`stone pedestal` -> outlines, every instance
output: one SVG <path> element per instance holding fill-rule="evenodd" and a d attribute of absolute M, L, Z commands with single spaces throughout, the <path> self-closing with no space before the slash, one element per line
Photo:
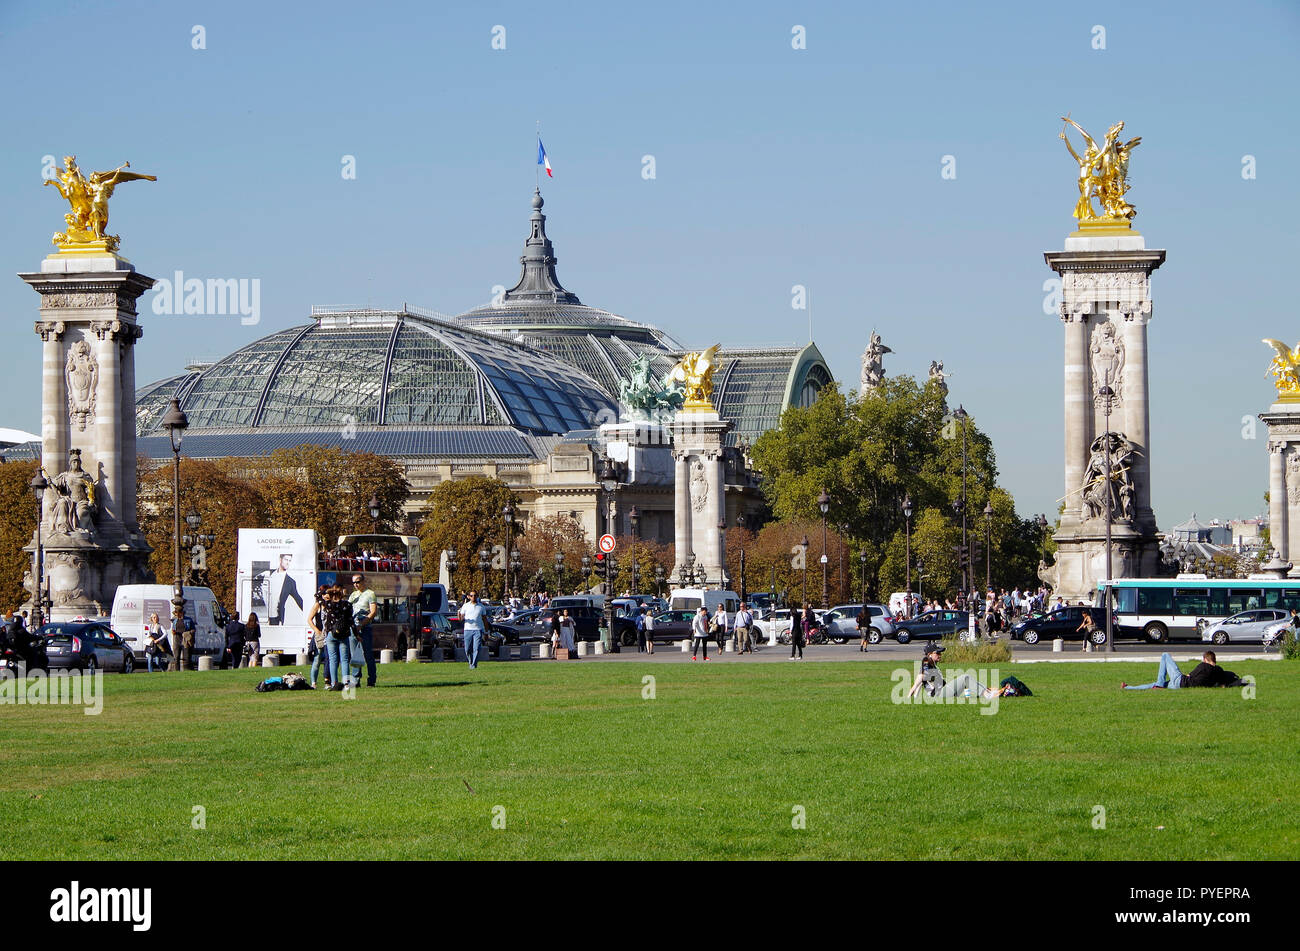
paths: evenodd
<path fill-rule="evenodd" d="M 1279 563 L 1295 562 L 1300 554 L 1300 400 L 1279 399 L 1268 411 L 1258 417 L 1268 426 L 1269 478 L 1269 535 L 1271 547 L 1276 551 Z M 1291 577 L 1300 576 L 1300 568 L 1293 565 L 1288 572 Z"/>
<path fill-rule="evenodd" d="M 1157 530 L 1150 500 L 1150 426 L 1147 354 L 1147 324 L 1151 317 L 1150 274 L 1165 261 L 1165 250 L 1147 250 L 1142 235 L 1120 224 L 1106 234 L 1076 232 L 1067 239 L 1065 251 L 1044 253 L 1048 265 L 1062 276 L 1062 301 L 1058 312 L 1065 328 L 1064 381 L 1064 510 L 1055 536 L 1058 546 L 1053 588 L 1067 601 L 1094 600 L 1097 582 L 1105 578 L 1106 495 L 1109 491 L 1112 520 L 1112 577 L 1152 577 L 1159 563 Z M 1106 432 L 1110 433 L 1110 486 L 1105 481 Z M 1097 394 L 1106 384 L 1112 389 L 1107 420 L 1107 402 Z"/>
<path fill-rule="evenodd" d="M 155 283 L 116 254 L 53 253 L 42 262 L 42 271 L 18 275 L 41 295 L 40 318 L 34 327 L 42 342 L 42 467 L 51 485 L 43 499 L 41 535 L 52 620 L 66 620 L 79 615 L 108 614 L 118 585 L 153 582 L 147 559 L 151 549 L 140 532 L 136 517 L 136 480 L 134 343 L 143 335 L 137 323 L 136 300 Z M 35 536 L 26 551 L 36 551 Z"/>
<path fill-rule="evenodd" d="M 693 553 L 695 570 L 704 572 L 709 587 L 723 587 L 725 568 L 724 539 L 717 525 L 725 513 L 723 441 L 732 424 L 715 412 L 699 411 L 683 411 L 678 413 L 672 424 L 675 497 L 675 563 L 670 577 L 675 580 Z"/>

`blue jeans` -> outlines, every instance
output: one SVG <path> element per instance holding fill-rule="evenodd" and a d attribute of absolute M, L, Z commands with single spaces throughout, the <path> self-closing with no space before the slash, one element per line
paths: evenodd
<path fill-rule="evenodd" d="M 331 667 L 326 652 L 326 648 L 323 647 L 315 650 L 312 660 L 310 671 L 310 682 L 314 687 L 317 682 L 319 672 L 321 667 L 325 665 L 326 677 L 332 681 Z"/>
<path fill-rule="evenodd" d="M 327 638 L 326 645 L 331 679 L 336 686 L 353 683 L 351 676 L 351 663 L 349 639 L 345 638 L 341 639 L 331 634 Z"/>
<path fill-rule="evenodd" d="M 468 664 L 471 669 L 476 668 L 483 646 L 483 631 L 479 629 L 473 629 L 465 628 L 463 634 L 464 646 Z"/>
<path fill-rule="evenodd" d="M 1125 689 L 1149 689 L 1159 687 L 1165 687 L 1171 689 L 1177 689 L 1181 687 L 1182 674 L 1172 657 L 1170 653 L 1166 652 L 1161 655 L 1160 665 L 1156 679 L 1153 683 L 1144 685 L 1127 685 Z"/>
<path fill-rule="evenodd" d="M 167 661 L 164 655 L 149 653 L 146 655 L 148 672 L 153 672 L 156 666 L 158 671 L 165 672 L 167 668 Z"/>

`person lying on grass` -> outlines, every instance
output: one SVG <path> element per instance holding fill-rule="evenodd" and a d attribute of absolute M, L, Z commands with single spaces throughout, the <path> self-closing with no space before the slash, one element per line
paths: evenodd
<path fill-rule="evenodd" d="M 1177 689 L 1187 687 L 1223 687 L 1240 686 L 1242 682 L 1239 676 L 1218 666 L 1215 652 L 1208 650 L 1203 653 L 1202 662 L 1195 667 L 1190 674 L 1183 675 L 1169 652 L 1162 653 L 1156 680 L 1150 684 L 1132 685 L 1122 682 L 1122 689 Z"/>
<path fill-rule="evenodd" d="M 932 641 L 924 649 L 921 671 L 918 675 L 908 695 L 908 699 L 914 698 L 924 686 L 931 697 L 940 697 L 955 698 L 970 690 L 970 695 L 989 699 L 1002 693 L 1002 688 L 988 688 L 977 682 L 970 673 L 962 673 L 952 681 L 946 683 L 939 670 L 938 665 L 945 647 Z"/>

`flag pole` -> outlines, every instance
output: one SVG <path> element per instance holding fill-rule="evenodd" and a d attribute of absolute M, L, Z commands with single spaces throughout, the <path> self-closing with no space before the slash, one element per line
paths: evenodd
<path fill-rule="evenodd" d="M 540 187 L 540 163 L 535 162 L 535 190 L 539 191 Z M 540 120 L 537 120 L 537 128 L 536 132 L 539 151 L 540 149 Z"/>

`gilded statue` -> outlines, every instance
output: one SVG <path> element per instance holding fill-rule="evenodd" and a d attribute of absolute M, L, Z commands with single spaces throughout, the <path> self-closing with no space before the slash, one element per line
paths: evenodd
<path fill-rule="evenodd" d="M 54 185 L 69 204 L 71 211 L 65 215 L 66 231 L 54 233 L 52 243 L 64 250 L 99 249 L 116 252 L 120 244 L 120 236 L 107 234 L 109 215 L 108 203 L 117 185 L 132 180 L 157 181 L 156 176 L 124 171 L 131 165 L 128 161 L 114 170 L 94 172 L 87 178 L 76 163 L 76 156 L 65 156 L 63 170 L 58 173 L 56 179 L 43 181 L 43 185 Z"/>
<path fill-rule="evenodd" d="M 1266 372 L 1274 374 L 1278 397 L 1287 396 L 1295 399 L 1300 398 L 1300 344 L 1293 350 L 1280 340 L 1264 337 L 1263 343 L 1273 348 L 1275 355 Z"/>
<path fill-rule="evenodd" d="M 1141 137 L 1135 137 L 1125 142 L 1118 141 L 1125 124 L 1121 121 L 1111 126 L 1100 146 L 1080 125 L 1065 115 L 1061 120 L 1074 128 L 1083 136 L 1085 147 L 1082 156 L 1076 151 L 1064 128 L 1059 134 L 1078 166 L 1078 181 L 1079 195 L 1073 215 L 1081 222 L 1107 219 L 1115 221 L 1133 219 L 1137 209 L 1124 198 L 1130 188 L 1127 179 L 1131 151 L 1141 143 Z M 1095 212 L 1092 201 L 1094 197 L 1100 201 L 1102 208 L 1101 215 Z"/>
<path fill-rule="evenodd" d="M 680 382 L 685 387 L 685 397 L 684 410 L 710 410 L 714 408 L 710 399 L 712 390 L 712 375 L 716 365 L 716 356 L 720 346 L 716 344 L 704 351 L 686 353 L 670 373 L 668 379 Z"/>

